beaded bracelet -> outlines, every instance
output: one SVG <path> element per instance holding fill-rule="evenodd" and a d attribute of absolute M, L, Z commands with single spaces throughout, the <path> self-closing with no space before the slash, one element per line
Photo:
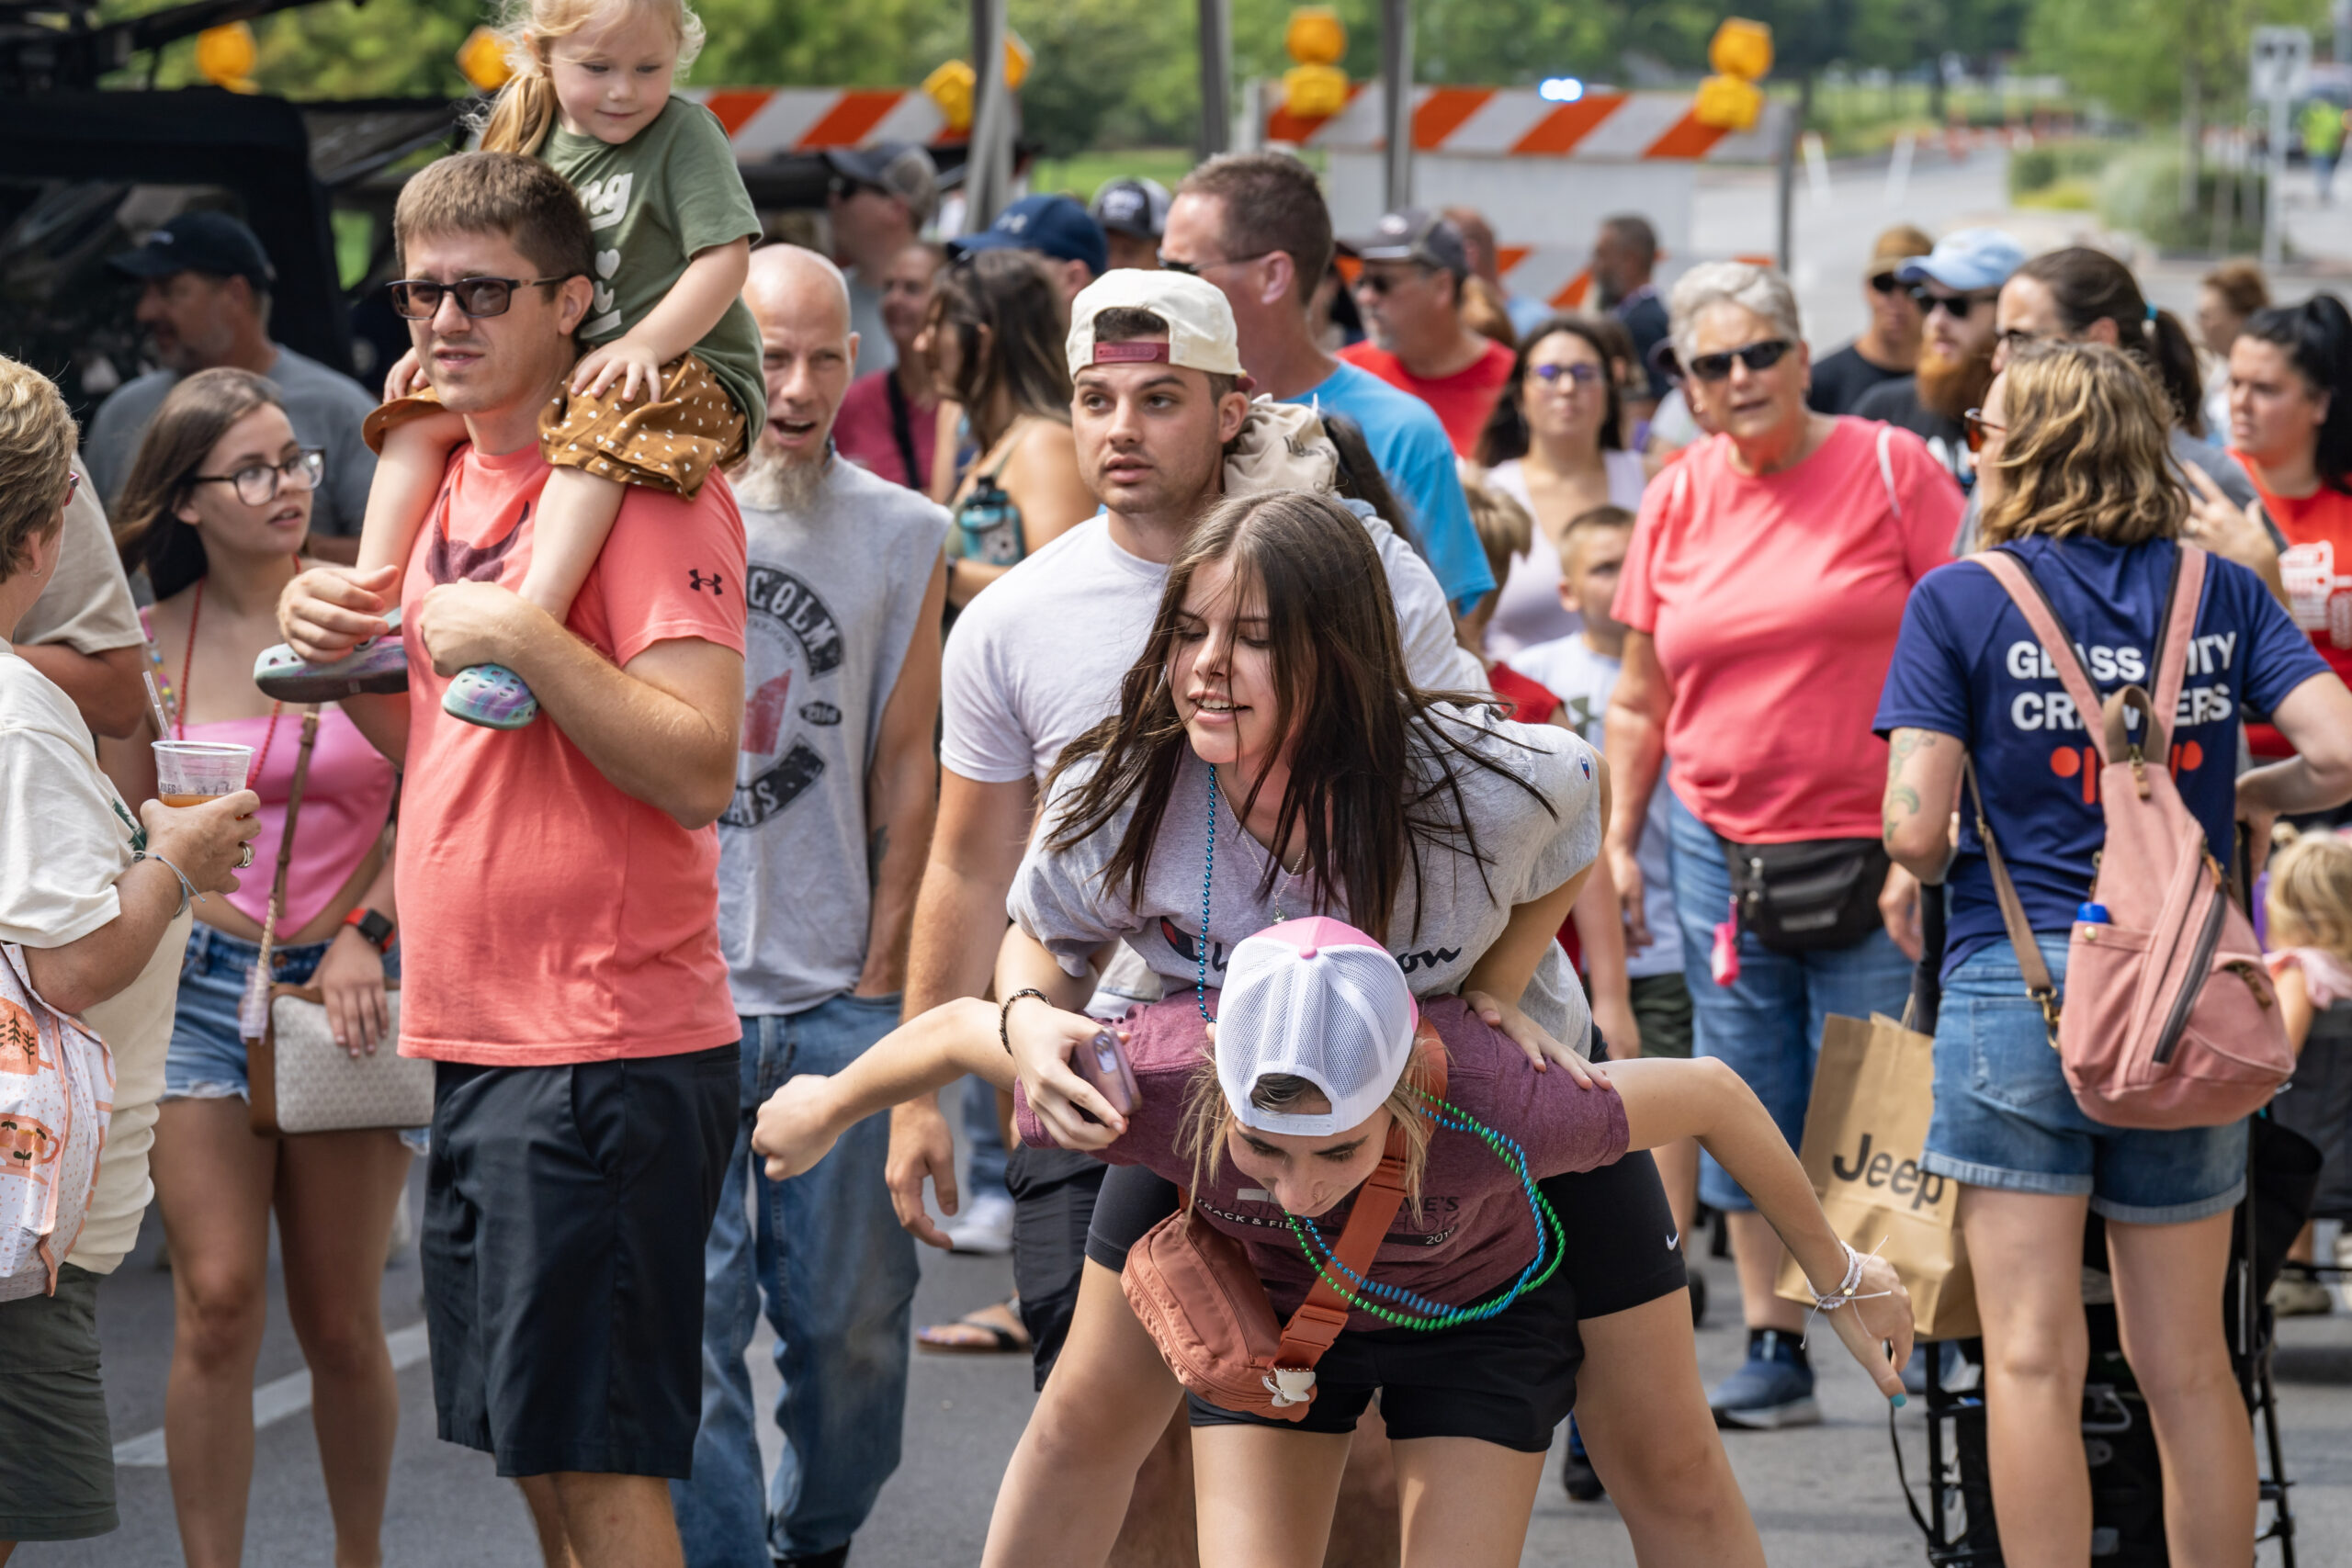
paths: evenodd
<path fill-rule="evenodd" d="M 1009 1040 L 1008 1023 L 1010 1008 L 1017 1001 L 1025 998 L 1033 998 L 1051 1003 L 1051 999 L 1043 990 L 1034 987 L 1023 987 L 1006 998 L 1000 1008 L 1000 1042 L 1009 1056 L 1012 1054 Z"/>

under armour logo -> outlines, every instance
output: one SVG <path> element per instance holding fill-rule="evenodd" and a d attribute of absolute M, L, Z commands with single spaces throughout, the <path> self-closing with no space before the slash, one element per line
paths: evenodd
<path fill-rule="evenodd" d="M 706 575 L 695 569 L 690 569 L 688 572 L 690 590 L 698 592 L 707 587 L 715 597 L 723 597 L 723 574 L 715 572 Z"/>

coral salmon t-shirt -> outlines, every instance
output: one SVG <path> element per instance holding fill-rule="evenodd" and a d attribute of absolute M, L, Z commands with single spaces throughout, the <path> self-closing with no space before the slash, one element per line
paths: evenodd
<path fill-rule="evenodd" d="M 1912 585 L 1949 557 L 1964 502 L 1956 483 L 1916 435 L 1890 428 L 1882 469 L 1877 423 L 1840 417 L 1836 431 L 1806 459 L 1777 474 L 1744 475 L 1733 466 L 1728 437 L 1705 437 L 1645 491 L 1612 613 L 1632 629 L 1650 633 L 1674 694 L 1665 739 L 1672 789 L 1705 825 L 1737 842 L 1879 836 L 1887 748 L 1872 732 L 1872 721 Z"/>
<path fill-rule="evenodd" d="M 2265 512 L 2289 542 L 2279 559 L 2290 613 L 2298 627 L 2309 634 L 2318 653 L 2338 675 L 2352 683 L 2352 496 L 2324 487 L 2306 498 L 2281 498 L 2264 487 L 2256 466 L 2242 454 L 2235 454 L 2246 469 Z M 2294 750 L 2274 726 L 2248 723 L 2248 744 L 2255 756 L 2284 758 Z"/>
<path fill-rule="evenodd" d="M 1457 456 L 1469 457 L 1509 379 L 1516 358 L 1512 352 L 1498 343 L 1488 341 L 1482 355 L 1463 370 L 1441 378 L 1421 378 L 1410 372 L 1397 356 L 1367 340 L 1340 349 L 1338 357 L 1423 400 L 1436 413 Z"/>
<path fill-rule="evenodd" d="M 460 446 L 411 556 L 402 598 L 412 707 L 397 855 L 404 971 L 401 1047 L 402 1055 L 497 1066 L 544 1066 L 682 1054 L 739 1039 L 718 928 L 717 829 L 686 829 L 664 811 L 624 795 L 574 746 L 549 715 L 511 733 L 472 726 L 441 712 L 447 680 L 435 673 L 415 626 L 423 598 L 434 585 L 468 579 L 518 587 L 531 558 L 532 511 L 550 471 L 535 445 L 498 457 Z M 741 652 L 745 645 L 745 533 L 729 486 L 715 477 L 691 502 L 634 486 L 566 621 L 571 630 L 618 666 L 662 641 L 695 638 Z"/>

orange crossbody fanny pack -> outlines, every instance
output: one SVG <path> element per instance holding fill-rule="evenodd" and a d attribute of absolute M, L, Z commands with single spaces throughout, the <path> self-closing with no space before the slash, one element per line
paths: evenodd
<path fill-rule="evenodd" d="M 1160 1222 L 1129 1250 L 1121 1283 L 1135 1314 L 1186 1390 L 1222 1408 L 1291 1421 L 1302 1419 L 1315 1396 L 1315 1367 L 1347 1325 L 1351 1308 L 1322 1275 L 1286 1325 L 1278 1323 L 1265 1287 L 1239 1242 L 1206 1223 L 1194 1223 L 1192 1193 L 1182 1193 L 1178 1213 Z M 1407 1131 L 1400 1125 L 1391 1127 L 1382 1160 L 1356 1194 L 1333 1255 L 1342 1269 L 1366 1277 L 1405 1198 Z M 1446 1093 L 1445 1048 L 1426 1020 L 1419 1025 L 1411 1071 L 1416 1086 L 1433 1098 Z"/>

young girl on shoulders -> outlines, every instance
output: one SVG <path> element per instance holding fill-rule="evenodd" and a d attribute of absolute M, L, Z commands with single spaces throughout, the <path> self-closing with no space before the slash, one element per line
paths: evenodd
<path fill-rule="evenodd" d="M 766 416 L 758 331 L 741 298 L 752 239 L 762 231 L 724 130 L 711 111 L 671 91 L 703 43 L 704 25 L 684 0 L 526 0 L 504 33 L 514 76 L 500 92 L 481 133 L 482 150 L 539 156 L 579 191 L 597 243 L 593 306 L 578 334 L 589 350 L 540 419 L 541 454 L 553 468 L 540 503 L 521 596 L 561 620 L 588 576 L 632 485 L 693 500 L 713 470 L 740 458 Z M 395 367 L 366 434 L 381 455 L 363 527 L 358 572 L 405 566 L 465 425 L 438 403 L 413 351 Z M 293 701 L 405 689 L 406 663 L 398 638 L 382 637 L 329 666 L 306 666 L 283 644 L 265 655 L 254 675 L 268 694 Z M 470 318 L 503 314 L 515 288 L 560 286 L 566 278 L 400 279 L 390 286 L 396 310 L 422 323 L 448 310 Z M 483 664 L 453 679 L 442 704 L 452 716 L 493 728 L 518 728 L 537 716 L 537 702 L 511 670 Z"/>

